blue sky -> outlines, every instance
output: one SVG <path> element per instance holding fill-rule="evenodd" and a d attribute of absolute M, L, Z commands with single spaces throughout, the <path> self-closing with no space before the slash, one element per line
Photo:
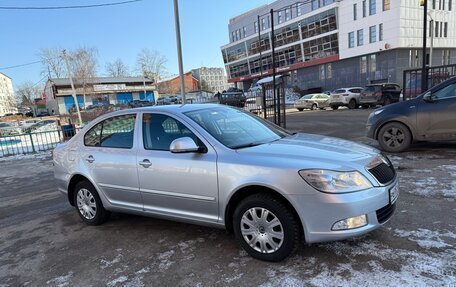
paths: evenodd
<path fill-rule="evenodd" d="M 0 10 L 0 27 L 2 27 L 0 35 L 0 68 L 31 62 L 39 60 L 38 55 L 40 48 L 53 47 L 62 47 L 70 50 L 82 46 L 93 46 L 97 48 L 99 56 L 98 70 L 102 76 L 106 62 L 121 58 L 131 69 L 134 65 L 137 53 L 143 48 L 159 51 L 168 58 L 167 71 L 173 74 L 178 72 L 173 4 L 173 0 L 144 0 L 140 2 L 118 6 L 98 8 L 61 10 L 29 10 L 25 11 L 7 10 Z M 184 64 L 184 70 L 205 66 L 224 67 L 220 47 L 229 41 L 227 26 L 230 18 L 248 10 L 273 1 L 263 0 L 179 0 Z M 58 6 L 95 4 L 121 1 L 119 0 L 2 0 L 0 6 Z M 24 67 L 0 71 L 11 77 L 15 86 L 25 81 L 38 82 L 41 78 L 41 63 Z"/>

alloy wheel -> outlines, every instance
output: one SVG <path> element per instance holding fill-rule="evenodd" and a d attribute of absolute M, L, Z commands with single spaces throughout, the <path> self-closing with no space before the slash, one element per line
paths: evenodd
<path fill-rule="evenodd" d="M 383 140 L 386 146 L 393 147 L 393 148 L 401 146 L 404 142 L 405 137 L 403 131 L 400 129 L 396 127 L 391 127 L 390 129 L 386 130 L 383 134 Z"/>
<path fill-rule="evenodd" d="M 90 220 L 94 218 L 96 216 L 97 210 L 96 202 L 94 197 L 90 191 L 87 189 L 83 188 L 78 191 L 76 199 L 77 201 L 77 206 L 80 213 L 84 218 Z"/>

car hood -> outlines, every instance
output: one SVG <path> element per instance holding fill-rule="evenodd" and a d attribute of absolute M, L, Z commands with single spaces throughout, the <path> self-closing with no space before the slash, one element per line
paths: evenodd
<path fill-rule="evenodd" d="M 307 160 L 315 161 L 344 162 L 348 162 L 355 161 L 367 163 L 380 152 L 377 149 L 350 141 L 337 138 L 310 134 L 299 133 L 267 144 L 241 149 L 237 150 L 239 154 L 249 155 L 253 155 L 272 157 Z"/>

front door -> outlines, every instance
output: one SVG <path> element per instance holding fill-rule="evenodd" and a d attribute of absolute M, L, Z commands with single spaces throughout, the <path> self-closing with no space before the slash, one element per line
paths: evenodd
<path fill-rule="evenodd" d="M 214 223 L 218 221 L 218 194 L 216 160 L 216 152 L 208 143 L 203 141 L 186 125 L 174 117 L 158 113 L 143 113 L 142 118 L 142 134 L 138 150 L 137 158 L 139 182 L 145 210 L 152 213 L 177 218 L 182 218 Z M 200 146 L 208 151 L 204 153 L 171 153 L 169 148 L 172 141 L 182 137 L 190 137 Z"/>
<path fill-rule="evenodd" d="M 426 139 L 433 140 L 447 140 L 456 139 L 456 83 L 452 83 L 432 93 L 433 101 L 425 102 L 422 98 L 418 106 L 417 121 L 420 134 L 424 135 Z"/>
<path fill-rule="evenodd" d="M 92 127 L 84 136 L 84 144 L 81 150 L 81 160 L 85 166 L 87 171 L 93 179 L 104 197 L 114 206 L 137 210 L 142 210 L 142 202 L 137 174 L 136 151 L 136 144 L 134 140 L 136 114 L 130 114 L 128 115 L 116 116 L 105 120 Z"/>

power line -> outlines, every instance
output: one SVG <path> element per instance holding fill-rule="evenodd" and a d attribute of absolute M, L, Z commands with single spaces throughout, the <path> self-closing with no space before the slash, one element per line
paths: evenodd
<path fill-rule="evenodd" d="M 140 2 L 144 0 L 129 0 L 127 1 L 116 2 L 108 3 L 96 4 L 86 5 L 64 6 L 59 6 L 31 7 L 24 7 L 10 6 L 12 7 L 4 6 L 0 6 L 0 10 L 52 10 L 69 9 L 73 9 L 92 8 L 101 7 L 112 6 L 128 4 L 136 2 Z"/>
<path fill-rule="evenodd" d="M 4 67 L 0 67 L 0 70 L 4 70 L 16 68 L 26 66 L 32 65 L 43 62 L 41 61 L 33 61 L 35 62 L 31 62 L 17 65 Z"/>

